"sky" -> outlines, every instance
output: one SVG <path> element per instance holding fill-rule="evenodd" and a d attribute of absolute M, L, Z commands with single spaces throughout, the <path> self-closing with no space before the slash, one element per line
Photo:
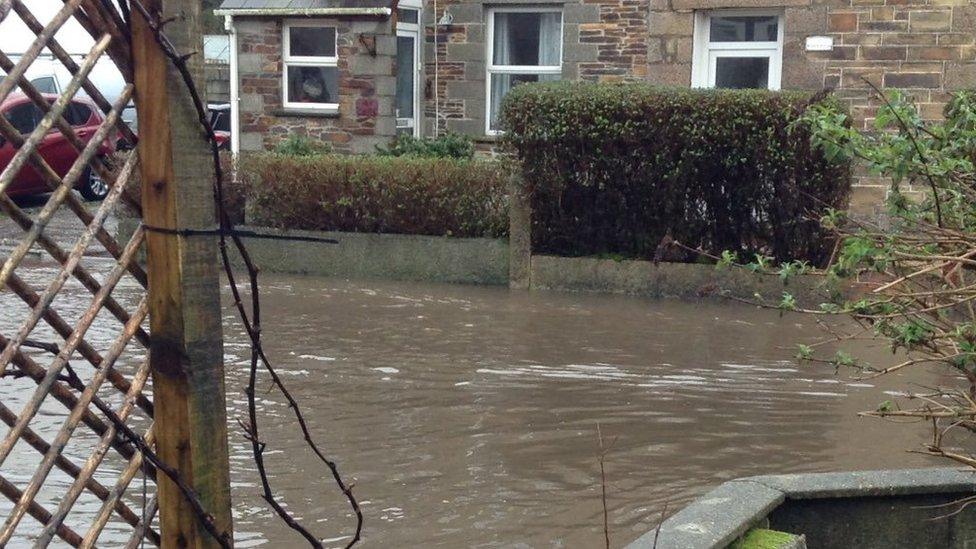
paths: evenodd
<path fill-rule="evenodd" d="M 0 22 L 0 49 L 9 55 L 16 55 L 26 50 L 34 40 L 35 36 L 12 10 L 4 21 Z M 86 54 L 93 44 L 93 40 L 86 32 L 72 17 L 60 28 L 55 37 L 64 49 L 73 54 Z M 61 0 L 24 0 L 24 4 L 28 7 L 41 24 L 47 24 L 64 4 Z"/>

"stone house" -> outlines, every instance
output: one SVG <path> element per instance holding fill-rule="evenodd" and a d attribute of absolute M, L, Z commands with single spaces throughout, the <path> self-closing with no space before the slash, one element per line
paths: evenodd
<path fill-rule="evenodd" d="M 318 137 L 349 153 L 370 152 L 402 132 L 424 137 L 448 131 L 470 135 L 488 146 L 495 137 L 497 108 L 508 89 L 522 82 L 557 79 L 604 80 L 640 80 L 669 85 L 705 87 L 756 87 L 817 90 L 828 86 L 849 103 L 858 123 L 869 124 L 875 111 L 865 78 L 881 87 L 908 89 L 928 116 L 937 118 L 951 90 L 976 86 L 976 0 L 225 0 L 219 10 L 231 35 L 231 88 L 235 149 L 260 150 L 293 133 Z"/>

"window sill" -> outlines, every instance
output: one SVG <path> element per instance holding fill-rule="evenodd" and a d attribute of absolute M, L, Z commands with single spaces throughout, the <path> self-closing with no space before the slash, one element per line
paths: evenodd
<path fill-rule="evenodd" d="M 280 108 L 272 111 L 271 114 L 275 116 L 286 117 L 303 117 L 307 118 L 311 117 L 318 118 L 340 118 L 340 113 L 338 109 L 312 109 L 290 108 Z"/>

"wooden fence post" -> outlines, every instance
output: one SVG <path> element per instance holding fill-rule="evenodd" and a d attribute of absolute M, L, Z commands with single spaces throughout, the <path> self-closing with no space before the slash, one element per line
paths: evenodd
<path fill-rule="evenodd" d="M 152 370 L 156 448 L 161 459 L 177 468 L 198 494 L 205 509 L 213 516 L 217 530 L 232 533 L 217 244 L 213 236 L 183 236 L 151 230 L 146 235 L 151 337 L 150 360 Z M 136 10 L 131 10 L 132 46 L 138 127 L 143 220 L 148 227 L 170 229 L 215 227 L 212 187 L 213 168 L 205 140 L 184 83 L 156 41 L 151 28 Z M 218 547 L 217 541 L 208 534 L 174 483 L 161 474 L 157 476 L 162 547 Z M 167 21 L 164 31 L 181 53 L 196 52 L 189 62 L 191 71 L 200 83 L 203 63 L 199 0 L 141 0 L 150 12 Z"/>

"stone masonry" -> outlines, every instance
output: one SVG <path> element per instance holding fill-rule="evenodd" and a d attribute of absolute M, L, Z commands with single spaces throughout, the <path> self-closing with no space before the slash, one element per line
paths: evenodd
<path fill-rule="evenodd" d="M 545 0 L 529 3 L 506 0 L 488 3 L 481 0 L 447 0 L 438 4 L 436 14 L 428 1 L 425 13 L 426 45 L 424 56 L 427 81 L 425 86 L 424 109 L 427 120 L 425 135 L 432 135 L 437 127 L 440 132 L 449 131 L 481 137 L 485 134 L 486 99 L 487 27 L 486 14 L 489 7 L 502 7 L 514 5 L 557 6 L 562 7 L 563 35 L 562 78 L 574 80 L 641 80 L 647 76 L 648 0 L 581 0 L 577 2 L 556 2 Z M 435 26 L 446 10 L 453 16 L 452 24 Z"/>
<path fill-rule="evenodd" d="M 783 15 L 782 89 L 833 90 L 849 107 L 858 125 L 870 129 L 878 106 L 867 81 L 886 89 L 904 89 L 917 100 L 926 118 L 938 118 L 951 91 L 976 86 L 976 0 L 534 0 L 442 0 L 425 0 L 422 18 L 422 135 L 429 136 L 450 131 L 474 136 L 487 149 L 493 138 L 486 138 L 488 9 L 510 6 L 559 7 L 562 14 L 562 79 L 599 81 L 642 80 L 664 85 L 691 86 L 695 12 L 707 10 L 758 9 Z M 268 148 L 291 132 L 321 138 L 343 152 L 371 152 L 375 145 L 388 143 L 396 133 L 393 106 L 396 45 L 391 18 L 357 17 L 332 20 L 339 30 L 340 109 L 337 115 L 281 109 L 281 18 L 237 17 L 241 102 L 242 150 Z M 813 36 L 833 38 L 833 48 L 828 51 L 806 51 L 806 40 Z M 862 186 L 882 183 L 861 176 Z M 450 23 L 437 24 L 447 12 Z"/>
<path fill-rule="evenodd" d="M 307 136 L 330 143 L 337 152 L 360 153 L 374 152 L 376 145 L 388 145 L 395 133 L 395 121 L 393 112 L 395 45 L 389 20 L 363 17 L 351 19 L 322 19 L 324 25 L 333 25 L 337 27 L 339 86 L 339 113 L 282 108 L 282 19 L 251 18 L 235 20 L 238 42 L 238 60 L 240 95 L 240 150 L 256 150 L 269 149 L 289 135 Z"/>

